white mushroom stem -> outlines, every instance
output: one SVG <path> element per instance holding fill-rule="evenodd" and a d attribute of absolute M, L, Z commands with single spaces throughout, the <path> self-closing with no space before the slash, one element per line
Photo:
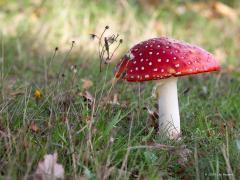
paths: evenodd
<path fill-rule="evenodd" d="M 177 86 L 177 78 L 174 77 L 170 77 L 172 78 L 161 80 L 159 80 L 156 87 L 156 93 L 158 98 L 159 122 L 159 132 L 162 133 L 166 133 L 167 136 L 171 139 L 177 139 L 180 135 L 180 124 L 179 107 L 178 103 Z"/>

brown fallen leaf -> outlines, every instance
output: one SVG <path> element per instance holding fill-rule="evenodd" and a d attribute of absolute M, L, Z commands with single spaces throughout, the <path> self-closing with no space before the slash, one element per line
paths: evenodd
<path fill-rule="evenodd" d="M 40 178 L 38 177 L 41 177 L 41 179 L 47 180 L 64 179 L 64 169 L 62 165 L 57 163 L 57 153 L 53 153 L 55 154 L 48 154 L 44 155 L 44 160 L 39 162 L 38 165 L 37 170 L 35 171 L 33 179 L 35 180 Z"/>
<path fill-rule="evenodd" d="M 94 98 L 90 92 L 86 90 L 83 90 L 85 91 L 79 93 L 77 94 L 85 99 L 83 100 L 89 101 L 91 104 L 94 100 Z"/>
<path fill-rule="evenodd" d="M 93 109 L 95 104 L 95 102 L 94 104 L 95 100 L 91 93 L 89 91 L 85 90 L 84 91 L 77 94 L 82 97 L 83 97 L 84 100 L 88 106 L 89 109 Z"/>
<path fill-rule="evenodd" d="M 159 118 L 158 114 L 156 110 L 152 110 L 147 107 L 146 108 L 148 112 L 148 116 L 146 122 L 146 126 L 149 131 L 151 128 L 154 128 L 155 132 L 158 132 L 159 129 L 158 124 L 158 118 Z"/>
<path fill-rule="evenodd" d="M 93 82 L 91 80 L 85 79 L 81 79 L 82 83 L 82 87 L 84 90 L 88 90 L 89 88 L 93 86 Z"/>
<path fill-rule="evenodd" d="M 39 128 L 35 122 L 31 122 L 30 127 L 29 125 L 29 129 L 33 132 L 35 132 L 35 133 L 39 131 Z"/>
<path fill-rule="evenodd" d="M 236 126 L 236 122 L 235 121 L 230 119 L 230 121 L 229 119 L 226 123 L 222 123 L 220 124 L 219 133 L 222 135 L 226 135 L 226 131 L 229 130 L 227 131 L 232 131 Z"/>

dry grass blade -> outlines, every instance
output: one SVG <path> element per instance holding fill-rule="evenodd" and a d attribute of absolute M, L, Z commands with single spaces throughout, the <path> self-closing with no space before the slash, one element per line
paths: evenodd
<path fill-rule="evenodd" d="M 175 146 L 166 145 L 164 144 L 152 143 L 149 145 L 142 145 L 129 147 L 130 150 L 139 149 L 151 149 L 166 150 L 171 150 L 175 149 Z"/>
<path fill-rule="evenodd" d="M 198 161 L 198 156 L 197 147 L 195 143 L 194 155 L 195 163 L 196 178 L 196 180 L 200 180 L 199 168 Z"/>
<path fill-rule="evenodd" d="M 235 176 L 234 175 L 230 164 L 229 157 L 227 152 L 227 148 L 225 144 L 224 143 L 221 147 L 221 150 L 224 157 L 225 161 L 227 168 L 226 166 L 227 170 L 226 168 L 228 174 L 228 178 L 231 180 L 236 180 Z"/>

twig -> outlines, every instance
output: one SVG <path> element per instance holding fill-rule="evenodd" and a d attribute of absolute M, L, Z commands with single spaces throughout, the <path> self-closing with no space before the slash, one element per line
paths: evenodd
<path fill-rule="evenodd" d="M 49 73 L 49 68 L 50 68 L 55 57 L 58 50 L 58 47 L 56 47 L 54 53 L 51 58 L 47 67 L 46 74 L 46 85 L 48 83 Z"/>
<path fill-rule="evenodd" d="M 73 141 L 71 133 L 71 130 L 69 125 L 68 116 L 70 109 L 70 104 L 66 115 L 66 123 L 69 137 L 70 147 L 70 148 L 72 155 L 73 171 L 75 179 L 77 179 L 77 172 L 76 163 L 76 159 L 74 147 Z"/>
<path fill-rule="evenodd" d="M 167 150 L 171 150 L 175 149 L 175 146 L 171 146 L 162 144 L 156 144 L 154 145 L 142 145 L 129 147 L 128 149 L 132 150 L 137 149 L 156 149 Z"/>

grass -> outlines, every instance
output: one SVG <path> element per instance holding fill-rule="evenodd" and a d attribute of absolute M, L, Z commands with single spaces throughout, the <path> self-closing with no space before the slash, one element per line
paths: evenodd
<path fill-rule="evenodd" d="M 129 4 L 121 5 L 121 1 L 111 4 L 102 1 L 97 5 L 93 2 L 87 5 L 85 1 L 60 4 L 54 1 L 48 2 L 42 6 L 33 5 L 27 1 L 25 5 L 26 9 L 22 14 L 15 11 L 7 11 L 12 8 L 19 9 L 24 5 L 12 2 L 5 7 L 1 22 L 4 26 L 1 38 L 1 65 L 0 142 L 0 178 L 7 177 L 14 179 L 21 177 L 27 178 L 33 174 L 39 161 L 48 153 L 57 152 L 59 161 L 64 166 L 66 178 L 107 179 L 125 179 L 134 178 L 157 179 L 161 177 L 170 179 L 177 178 L 224 179 L 229 172 L 229 163 L 235 177 L 240 176 L 239 153 L 237 146 L 240 136 L 240 100 L 239 65 L 237 61 L 239 50 L 238 42 L 232 38 L 238 35 L 238 26 L 223 17 L 206 18 L 193 11 L 187 10 L 181 16 L 174 11 L 180 5 L 177 1 L 170 4 L 165 2 L 151 14 L 139 5 Z M 128 83 L 120 81 L 113 85 L 112 80 L 115 61 L 104 67 L 103 72 L 99 73 L 97 50 L 97 42 L 89 40 L 88 33 L 94 33 L 100 34 L 106 24 L 110 25 L 112 31 L 120 33 L 124 40 L 123 44 L 114 56 L 116 60 L 133 43 L 154 36 L 167 35 L 193 43 L 198 44 L 216 54 L 216 48 L 225 54 L 224 63 L 220 72 L 185 77 L 178 79 L 179 98 L 183 139 L 179 142 L 170 141 L 157 134 L 153 127 L 146 125 L 149 121 L 147 107 L 153 110 L 157 100 L 150 96 L 154 82 L 140 83 Z M 87 90 L 92 94 L 93 98 L 86 95 L 82 85 L 82 79 L 90 79 L 94 85 Z M 41 89 L 42 95 L 37 101 L 34 93 L 36 89 Z M 158 148 L 157 143 L 176 147 L 173 149 Z M 117 95 L 120 105 L 108 103 Z M 55 46 L 60 48 L 51 62 Z M 190 156 L 184 161 L 186 151 L 191 151 Z M 76 41 L 70 53 L 72 39 Z M 121 7 L 113 14 L 113 7 Z M 70 68 L 76 64 L 76 73 Z M 11 29 L 11 22 L 16 22 Z M 38 10 L 37 16 L 33 10 Z M 228 178 L 234 177 L 229 174 Z"/>

